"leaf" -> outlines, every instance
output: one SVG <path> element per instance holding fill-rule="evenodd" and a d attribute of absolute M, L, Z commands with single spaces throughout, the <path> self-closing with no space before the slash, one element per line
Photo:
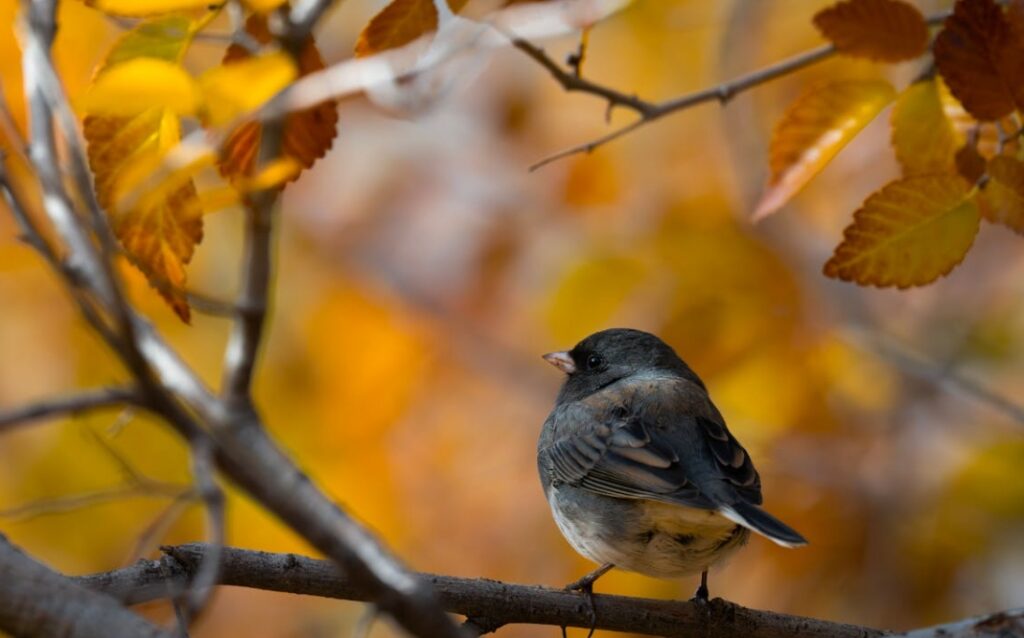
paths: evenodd
<path fill-rule="evenodd" d="M 818 12 L 813 19 L 815 25 L 827 39 L 831 41 L 839 52 L 852 56 L 887 62 L 896 62 L 913 59 L 924 54 L 928 47 L 929 32 L 924 17 L 916 7 L 900 0 L 846 0 Z"/>
<path fill-rule="evenodd" d="M 979 213 L 970 188 L 965 181 L 946 175 L 905 178 L 891 183 L 869 197 L 861 208 L 855 212 L 853 223 L 844 230 L 844 239 L 824 267 L 825 275 L 865 285 L 906 287 L 927 284 L 951 271 L 964 257 L 973 242 L 979 226 Z"/>
<path fill-rule="evenodd" d="M 835 81 L 812 87 L 789 107 L 776 126 L 769 149 L 771 175 L 768 188 L 762 196 L 753 215 L 754 221 L 763 218 L 779 209 L 815 175 L 868 123 L 895 97 L 895 90 L 885 81 Z"/>
<path fill-rule="evenodd" d="M 970 114 L 980 120 L 994 120 L 1024 106 L 1024 39 L 1020 38 L 1000 7 L 992 0 L 958 0 L 953 13 L 945 22 L 945 27 L 936 38 L 933 49 L 937 67 L 953 94 Z"/>
<path fill-rule="evenodd" d="M 169 13 L 200 9 L 208 9 L 212 3 L 208 0 L 87 0 L 86 4 L 112 15 L 131 17 L 150 17 Z"/>
<path fill-rule="evenodd" d="M 979 152 L 974 142 L 969 142 L 958 149 L 955 155 L 955 162 L 957 173 L 969 182 L 974 183 L 978 181 L 985 172 L 986 168 L 986 160 Z"/>
<path fill-rule="evenodd" d="M 437 30 L 438 26 L 438 16 L 433 0 L 394 0 L 372 18 L 359 35 L 355 48 L 355 57 L 362 57 L 378 53 L 382 51 L 403 46 L 422 36 Z M 449 6 L 453 12 L 459 12 L 469 0 L 447 0 Z"/>
<path fill-rule="evenodd" d="M 335 102 L 330 100 L 287 116 L 284 124 L 283 155 L 296 161 L 304 168 L 309 168 L 330 149 L 337 132 L 338 115 Z M 263 127 L 257 122 L 248 122 L 233 132 L 223 146 L 219 166 L 221 174 L 232 180 L 251 176 L 254 171 Z M 298 59 L 298 75 L 302 76 L 325 67 L 312 37 L 307 37 L 301 47 Z M 264 16 L 254 15 L 247 20 L 246 30 L 258 43 L 267 44 L 272 39 Z M 223 65 L 229 66 L 251 57 L 244 47 L 232 43 L 225 54 Z M 288 181 L 297 179 L 300 170 L 289 175 Z"/>
<path fill-rule="evenodd" d="M 904 177 L 933 173 L 954 172 L 954 154 L 961 141 L 943 107 L 939 88 L 935 79 L 915 83 L 902 92 L 895 104 L 892 114 L 892 143 L 896 157 L 902 168 Z"/>
<path fill-rule="evenodd" d="M 987 171 L 990 178 L 984 189 L 984 200 L 986 205 L 982 207 L 982 213 L 987 220 L 1005 225 L 1019 233 L 1024 234 L 1024 162 L 1016 158 L 1005 156 L 998 156 L 989 161 Z"/>
<path fill-rule="evenodd" d="M 138 184 L 139 180 L 159 165 L 164 154 L 180 140 L 177 111 L 164 105 L 155 105 L 127 116 L 90 115 L 83 121 L 83 130 L 88 146 L 88 158 L 94 177 L 98 200 L 110 216 L 112 228 L 130 260 L 138 266 L 180 317 L 187 322 L 191 313 L 182 290 L 186 280 L 185 268 L 202 236 L 202 212 L 192 179 L 180 173 L 174 174 L 135 203 L 125 204 L 125 195 Z M 144 23 L 131 30 L 116 43 L 97 74 L 96 83 L 102 83 L 107 73 L 116 72 L 126 65 L 159 63 L 166 65 L 179 62 L 192 37 L 192 23 L 186 18 L 173 16 Z"/>
<path fill-rule="evenodd" d="M 256 110 L 287 85 L 296 77 L 297 70 L 290 56 L 283 52 L 276 52 L 215 67 L 204 72 L 199 79 L 205 103 L 204 122 L 212 126 L 221 126 Z"/>
<path fill-rule="evenodd" d="M 178 64 L 150 57 L 141 57 L 114 65 L 99 75 L 89 88 L 81 104 L 82 110 L 88 114 L 118 117 L 131 116 L 153 108 L 164 108 L 179 115 L 193 115 L 199 110 L 202 98 L 199 88 L 191 76 Z"/>

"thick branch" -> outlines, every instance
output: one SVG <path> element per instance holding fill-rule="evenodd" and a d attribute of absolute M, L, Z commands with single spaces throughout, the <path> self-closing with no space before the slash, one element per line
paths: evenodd
<path fill-rule="evenodd" d="M 153 637 L 170 637 L 166 633 L 124 607 L 115 599 L 83 586 L 53 571 L 24 554 L 0 534 L 0 630 L 17 637 L 38 637 L 63 636 L 71 638 L 107 638 L 114 636 Z"/>
<path fill-rule="evenodd" d="M 690 602 L 646 599 L 604 595 L 594 595 L 598 629 L 672 637 L 708 635 L 718 638 L 777 638 L 797 636 L 808 638 L 872 638 L 885 635 L 879 630 L 744 608 L 722 600 L 715 600 L 706 606 Z M 434 584 L 445 610 L 475 618 L 486 618 L 488 626 L 517 623 L 543 624 L 557 626 L 591 627 L 590 611 L 580 594 L 546 587 L 508 584 L 493 580 L 460 578 L 425 574 L 423 578 Z M 222 584 L 309 595 L 364 601 L 370 597 L 331 562 L 287 554 L 277 554 L 223 547 Z M 201 543 L 165 548 L 167 555 L 156 561 L 141 561 L 125 569 L 80 578 L 79 582 L 132 604 L 175 595 L 186 587 L 208 548 Z"/>

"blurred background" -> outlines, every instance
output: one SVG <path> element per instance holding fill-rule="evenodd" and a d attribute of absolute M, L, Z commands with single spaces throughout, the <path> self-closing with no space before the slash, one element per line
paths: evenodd
<path fill-rule="evenodd" d="M 535 440 L 562 378 L 538 357 L 604 327 L 629 326 L 657 332 L 706 380 L 732 431 L 750 451 L 763 478 L 766 506 L 810 539 L 809 547 L 787 551 L 759 538 L 710 577 L 711 593 L 746 606 L 901 630 L 1024 603 L 1024 254 L 1012 232 L 985 224 L 965 262 L 948 277 L 926 288 L 903 291 L 866 289 L 826 279 L 820 270 L 861 200 L 899 173 L 888 144 L 887 110 L 781 213 L 755 226 L 748 219 L 766 176 L 766 146 L 774 121 L 807 83 L 823 78 L 884 76 L 902 87 L 921 69 L 914 63 L 888 68 L 837 58 L 741 95 L 723 108 L 711 103 L 673 115 L 596 151 L 528 172 L 531 162 L 609 130 L 602 101 L 564 93 L 540 67 L 516 50 L 502 50 L 460 69 L 446 92 L 413 112 L 382 108 L 359 96 L 343 101 L 334 149 L 286 191 L 278 225 L 276 293 L 258 375 L 257 400 L 275 435 L 324 488 L 376 531 L 417 570 L 561 586 L 594 567 L 571 551 L 552 522 L 535 473 Z M 156 552 L 157 545 L 204 539 L 203 510 L 177 495 L 189 479 L 186 449 L 165 427 L 129 412 L 114 410 L 20 429 L 0 439 L 0 531 L 58 570 L 76 574 L 112 569 Z M 593 30 L 584 75 L 654 101 L 700 89 L 822 43 L 809 20 L 826 3 L 809 0 L 638 0 Z M 0 218 L 0 408 L 124 379 L 125 373 L 83 325 L 58 282 L 17 238 L 9 214 Z M 193 636 L 349 636 L 365 611 L 360 604 L 224 588 Z M 137 274 L 126 271 L 135 300 L 211 384 L 218 383 L 228 322 L 198 313 L 184 326 Z M 55 58 L 73 100 L 122 29 L 80 2 L 63 2 Z M 237 210 L 208 215 L 205 238 L 189 271 L 191 289 L 229 300 L 237 287 L 242 219 Z M 227 509 L 230 544 L 272 551 L 313 552 L 283 526 L 232 488 Z M 331 13 L 316 37 L 327 62 L 348 58 L 360 29 L 384 2 L 346 0 Z M 14 0 L 1 0 L 0 54 L 4 93 L 24 125 Z M 598 592 L 688 599 L 698 579 L 666 582 L 614 571 L 597 585 Z M 197 71 L 219 61 L 224 45 L 199 41 L 190 53 L 189 66 Z M 513 626 L 498 631 L 504 637 L 558 636 L 558 628 Z M 557 60 L 576 47 L 575 36 L 542 43 Z M 170 621 L 170 609 L 154 603 L 145 612 Z M 369 635 L 398 635 L 383 621 Z M 952 3 L 920 2 L 927 14 Z M 615 112 L 611 125 L 627 123 L 632 115 Z"/>

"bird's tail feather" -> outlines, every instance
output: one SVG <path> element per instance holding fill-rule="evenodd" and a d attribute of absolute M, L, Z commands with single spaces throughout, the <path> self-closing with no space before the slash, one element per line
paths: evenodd
<path fill-rule="evenodd" d="M 722 507 L 720 511 L 726 517 L 736 523 L 762 535 L 782 546 L 790 548 L 808 544 L 807 540 L 800 534 L 758 506 L 743 502 L 739 502 L 729 506 Z"/>

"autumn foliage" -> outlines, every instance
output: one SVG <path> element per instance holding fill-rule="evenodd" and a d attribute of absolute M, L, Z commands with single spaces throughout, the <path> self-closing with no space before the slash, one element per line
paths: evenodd
<path fill-rule="evenodd" d="M 824 274 L 864 285 L 907 287 L 926 284 L 949 272 L 964 258 L 978 229 L 979 209 L 985 219 L 1020 230 L 1019 185 L 1021 120 L 1018 113 L 1024 101 L 1024 27 L 1021 23 L 1022 3 L 1017 0 L 1004 7 L 992 0 L 959 0 L 934 37 L 929 39 L 929 27 L 920 11 L 902 0 L 845 0 L 816 14 L 814 23 L 840 54 L 886 62 L 900 62 L 933 51 L 935 65 L 899 93 L 885 81 L 839 82 L 813 88 L 788 108 L 776 127 L 770 150 L 771 180 L 754 216 L 762 217 L 777 210 L 832 159 L 882 109 L 895 100 L 891 118 L 892 146 L 905 176 L 872 195 L 856 213 L 833 257 L 825 264 Z M 981 155 L 976 142 L 987 131 L 998 131 L 1000 143 Z"/>

